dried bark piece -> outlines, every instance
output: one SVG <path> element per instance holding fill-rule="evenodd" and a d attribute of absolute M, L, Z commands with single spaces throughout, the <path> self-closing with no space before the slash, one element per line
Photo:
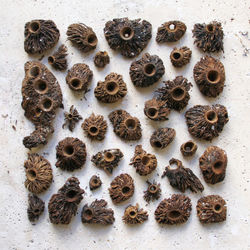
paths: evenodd
<path fill-rule="evenodd" d="M 173 66 L 176 67 L 181 67 L 189 63 L 192 55 L 192 52 L 188 47 L 184 46 L 180 48 L 174 48 L 171 53 L 170 55 L 170 59 Z"/>
<path fill-rule="evenodd" d="M 145 53 L 142 57 L 142 58 L 133 62 L 132 63 L 130 67 L 130 77 L 133 83 L 136 87 L 146 87 L 150 86 L 155 83 L 163 76 L 165 72 L 165 68 L 163 64 L 163 61 L 156 55 L 150 55 L 149 53 Z"/>
<path fill-rule="evenodd" d="M 88 204 L 84 205 L 81 215 L 82 221 L 82 223 L 94 224 L 109 225 L 113 224 L 115 220 L 114 215 L 114 211 L 110 208 L 106 208 L 107 206 L 107 202 L 104 200 L 103 199 L 99 200 L 96 199 L 94 202 L 93 201 L 89 207 Z"/>
<path fill-rule="evenodd" d="M 64 112 L 64 115 L 65 119 L 64 117 L 65 122 L 62 127 L 63 129 L 68 123 L 68 127 L 71 132 L 73 132 L 76 123 L 80 121 L 78 120 L 82 120 L 82 117 L 78 112 L 76 108 L 75 109 L 73 104 L 70 108 L 69 112 Z"/>
<path fill-rule="evenodd" d="M 227 213 L 227 209 L 225 200 L 221 197 L 218 195 L 211 195 L 200 198 L 198 201 L 196 207 L 197 211 L 197 215 L 201 223 L 215 223 L 222 222 L 226 220 Z"/>
<path fill-rule="evenodd" d="M 180 150 L 183 156 L 186 157 L 193 156 L 197 150 L 197 148 L 198 148 L 196 143 L 194 141 L 190 140 L 186 142 L 181 145 Z"/>
<path fill-rule="evenodd" d="M 160 198 L 161 194 L 161 192 L 160 183 L 156 183 L 154 180 L 152 184 L 151 182 L 147 180 L 148 187 L 146 191 L 144 191 L 144 195 L 143 197 L 148 204 L 151 201 L 158 200 Z"/>
<path fill-rule="evenodd" d="M 125 224 L 141 224 L 148 220 L 148 215 L 147 211 L 146 211 L 141 208 L 140 210 L 137 202 L 136 206 L 129 205 L 125 210 L 123 218 L 122 218 Z"/>
<path fill-rule="evenodd" d="M 99 68 L 103 68 L 108 64 L 110 63 L 110 58 L 107 52 L 105 51 L 101 51 L 97 52 L 94 58 L 94 62 L 95 66 Z"/>
<path fill-rule="evenodd" d="M 69 224 L 72 218 L 72 217 L 76 215 L 78 206 L 82 199 L 83 199 L 83 195 L 85 192 L 84 190 L 80 188 L 79 184 L 80 184 L 79 180 L 75 177 L 70 177 L 72 178 L 67 179 L 66 183 L 58 190 L 57 194 L 52 195 L 49 202 L 48 207 L 50 222 L 54 224 Z"/>
<path fill-rule="evenodd" d="M 152 25 L 147 21 L 139 19 L 131 20 L 127 18 L 117 18 L 109 21 L 105 24 L 104 33 L 106 39 L 111 49 L 115 50 L 119 50 L 123 56 L 131 58 L 136 56 L 140 54 L 141 52 L 147 45 L 152 36 Z"/>
<path fill-rule="evenodd" d="M 163 149 L 167 147 L 174 139 L 176 134 L 175 129 L 169 128 L 160 128 L 153 132 L 153 133 L 150 138 L 150 142 L 151 146 L 156 148 Z"/>
<path fill-rule="evenodd" d="M 90 180 L 89 183 L 90 190 L 94 190 L 98 188 L 102 185 L 102 181 L 101 181 L 100 177 L 99 177 L 95 175 L 93 175 Z"/>
<path fill-rule="evenodd" d="M 66 70 L 68 65 L 67 62 L 66 56 L 68 55 L 67 52 L 67 47 L 65 45 L 61 45 L 56 52 L 52 55 L 48 57 L 48 62 L 51 66 L 57 70 L 63 71 Z"/>
<path fill-rule="evenodd" d="M 178 165 L 176 169 L 171 169 L 171 167 L 169 166 L 166 167 L 164 173 L 163 171 L 162 177 L 167 176 L 171 186 L 178 189 L 182 192 L 185 192 L 188 188 L 193 192 L 197 193 L 198 191 L 202 192 L 204 189 L 204 187 L 198 178 L 193 172 L 192 170 L 183 166 L 181 161 L 177 159 L 173 158 L 169 161 L 170 166 L 171 165 L 174 164 Z"/>
<path fill-rule="evenodd" d="M 86 148 L 85 144 L 80 140 L 77 138 L 70 137 L 66 137 L 66 138 L 60 141 L 56 147 L 56 159 L 57 157 L 56 167 L 58 167 L 62 169 L 62 170 L 71 171 L 82 168 L 86 160 L 86 154 L 87 156 Z"/>
<path fill-rule="evenodd" d="M 224 125 L 228 122 L 229 118 L 228 117 L 228 113 L 226 107 L 222 105 L 217 104 L 212 106 L 206 105 L 196 105 L 192 108 L 188 109 L 185 115 L 189 133 L 194 136 L 205 140 L 212 141 L 212 139 L 219 136 L 219 134 L 223 129 Z"/>
<path fill-rule="evenodd" d="M 96 34 L 92 29 L 92 28 L 82 23 L 74 23 L 76 24 L 72 24 L 68 27 L 67 31 L 68 41 L 69 39 L 72 43 L 74 45 L 78 48 L 83 52 L 86 53 L 90 51 L 95 49 L 97 45 L 98 41 Z"/>
<path fill-rule="evenodd" d="M 44 200 L 43 202 L 40 198 L 33 194 L 29 194 L 28 197 L 28 201 L 29 205 L 27 211 L 29 221 L 34 222 L 39 219 L 39 216 L 43 213 L 45 205 Z"/>
<path fill-rule="evenodd" d="M 31 153 L 33 154 L 28 154 L 28 159 L 24 162 L 24 166 L 26 175 L 25 186 L 30 192 L 37 194 L 41 193 L 47 190 L 50 186 L 52 182 L 53 177 L 51 165 L 48 160 L 41 156 L 35 153 Z"/>
<path fill-rule="evenodd" d="M 105 77 L 105 81 L 99 81 L 94 91 L 95 97 L 100 101 L 104 103 L 112 103 L 116 102 L 124 97 L 127 93 L 127 88 L 126 84 L 123 80 L 123 76 L 115 73 L 111 73 Z"/>
<path fill-rule="evenodd" d="M 208 147 L 200 158 L 199 161 L 200 168 L 202 172 L 204 178 L 206 182 L 211 184 L 215 184 L 224 180 L 226 172 L 227 164 L 227 157 L 226 152 L 222 149 L 216 146 L 211 146 L 209 147 Z"/>
<path fill-rule="evenodd" d="M 192 208 L 192 206 L 190 198 L 184 195 L 178 194 L 173 194 L 170 198 L 162 200 L 155 211 L 155 218 L 158 223 L 163 224 L 167 224 L 171 225 L 184 223 L 189 219 Z"/>
<path fill-rule="evenodd" d="M 24 43 L 24 50 L 29 54 L 35 54 L 40 53 L 40 54 L 50 49 L 55 46 L 59 39 L 60 35 L 60 33 L 55 23 L 51 20 L 46 20 L 36 19 L 38 20 L 33 20 L 25 24 L 25 29 L 24 34 L 25 38 Z"/>
<path fill-rule="evenodd" d="M 115 204 L 117 204 L 127 200 L 133 196 L 134 192 L 134 182 L 132 178 L 129 174 L 122 174 L 118 176 L 112 181 L 110 185 L 109 192 L 111 198 Z"/>
<path fill-rule="evenodd" d="M 196 64 L 193 71 L 194 79 L 198 87 L 202 94 L 209 97 L 215 97 L 219 95 L 223 90 L 224 89 L 225 77 L 225 72 L 224 65 L 218 60 L 210 56 L 205 56 Z"/>

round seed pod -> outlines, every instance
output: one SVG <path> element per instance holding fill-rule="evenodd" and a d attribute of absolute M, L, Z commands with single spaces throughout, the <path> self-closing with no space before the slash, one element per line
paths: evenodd
<path fill-rule="evenodd" d="M 155 180 L 152 184 L 150 181 L 147 181 L 148 187 L 146 191 L 144 191 L 144 195 L 143 197 L 148 204 L 152 199 L 152 201 L 154 200 L 158 200 L 160 198 L 161 194 L 161 192 L 160 183 L 156 183 Z"/>
<path fill-rule="evenodd" d="M 56 52 L 52 55 L 48 57 L 48 62 L 54 69 L 62 71 L 67 69 L 67 58 L 66 60 L 67 52 L 67 47 L 65 45 L 61 45 Z"/>
<path fill-rule="evenodd" d="M 110 58 L 107 52 L 105 51 L 101 51 L 97 52 L 94 58 L 94 62 L 95 66 L 99 68 L 103 68 L 108 64 L 110 63 Z"/>
<path fill-rule="evenodd" d="M 171 53 L 170 55 L 170 59 L 173 66 L 176 67 L 181 67 L 189 63 L 191 58 L 192 52 L 188 47 L 185 46 L 178 49 L 179 48 L 174 48 Z"/>
<path fill-rule="evenodd" d="M 181 145 L 180 150 L 183 156 L 186 157 L 193 156 L 197 150 L 197 148 L 198 148 L 196 143 L 194 141 L 190 140 L 186 142 Z"/>
<path fill-rule="evenodd" d="M 139 209 L 139 205 L 137 203 L 136 206 L 129 205 L 125 210 L 124 215 L 122 218 L 125 224 L 141 224 L 148 220 L 148 215 L 147 211 L 143 210 L 144 209 Z"/>
<path fill-rule="evenodd" d="M 90 180 L 89 183 L 90 190 L 94 190 L 98 188 L 102 185 L 102 181 L 101 181 L 100 177 L 99 177 L 95 175 L 93 175 Z"/>
<path fill-rule="evenodd" d="M 28 199 L 29 206 L 28 207 L 27 212 L 29 221 L 34 222 L 39 219 L 40 215 L 44 212 L 45 203 L 40 198 L 33 194 L 29 194 Z"/>
<path fill-rule="evenodd" d="M 175 130 L 171 128 L 159 128 L 151 135 L 150 142 L 151 146 L 159 149 L 163 149 L 167 147 L 174 139 L 176 134 Z"/>

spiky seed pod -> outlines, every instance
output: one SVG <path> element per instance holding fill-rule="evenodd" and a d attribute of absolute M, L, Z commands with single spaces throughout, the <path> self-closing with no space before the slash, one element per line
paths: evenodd
<path fill-rule="evenodd" d="M 67 47 L 65 45 L 61 45 L 56 52 L 52 55 L 48 57 L 48 62 L 54 69 L 62 71 L 66 70 L 68 65 L 67 62 L 66 56 L 68 55 L 67 52 Z"/>
<path fill-rule="evenodd" d="M 218 134 L 223 130 L 224 126 L 228 121 L 229 120 L 228 115 L 228 113 L 226 107 L 222 105 L 217 104 L 212 106 L 206 105 L 196 105 L 192 108 L 188 109 L 185 115 L 189 133 L 194 136 L 205 140 L 212 141 L 212 139 L 220 135 Z"/>
<path fill-rule="evenodd" d="M 94 58 L 94 62 L 95 66 L 99 68 L 103 68 L 108 64 L 110 63 L 110 58 L 107 52 L 105 51 L 101 51 L 97 52 Z"/>
<path fill-rule="evenodd" d="M 141 224 L 148 220 L 148 215 L 147 211 L 146 211 L 141 208 L 140 210 L 137 202 L 136 206 L 129 205 L 125 210 L 124 214 L 122 218 L 125 224 Z"/>
<path fill-rule="evenodd" d="M 102 185 L 102 181 L 101 181 L 100 177 L 99 177 L 95 175 L 93 175 L 90 180 L 89 182 L 89 186 L 91 191 L 96 189 L 100 187 Z"/>
<path fill-rule="evenodd" d="M 29 207 L 28 205 L 27 213 L 29 221 L 34 222 L 39 219 L 40 215 L 43 213 L 45 205 L 44 200 L 43 202 L 40 198 L 33 194 L 29 194 L 28 197 L 28 201 Z"/>
<path fill-rule="evenodd" d="M 105 24 L 104 33 L 106 39 L 111 49 L 115 50 L 119 50 L 123 56 L 131 58 L 136 56 L 140 54 L 141 52 L 147 45 L 152 36 L 152 25 L 148 22 L 144 20 L 142 22 L 141 19 L 130 20 L 127 18 L 117 18 L 109 21 Z"/>
<path fill-rule="evenodd" d="M 176 67 L 181 67 L 189 63 L 192 55 L 192 51 L 187 47 L 185 46 L 178 49 L 179 48 L 174 48 L 171 53 L 170 55 L 170 59 L 173 66 Z"/>
<path fill-rule="evenodd" d="M 25 29 L 24 34 L 25 38 L 24 43 L 24 50 L 29 54 L 35 54 L 40 53 L 40 54 L 50 49 L 55 46 L 59 39 L 60 35 L 60 33 L 55 23 L 51 20 L 43 20 L 37 19 L 39 20 L 33 20 L 25 24 Z"/>
<path fill-rule="evenodd" d="M 95 97 L 100 101 L 104 103 L 112 103 L 116 102 L 124 97 L 127 93 L 127 88 L 126 84 L 123 80 L 123 76 L 115 73 L 111 73 L 105 77 L 105 81 L 98 81 L 97 86 L 94 91 Z"/>
<path fill-rule="evenodd" d="M 181 145 L 180 150 L 183 156 L 186 157 L 193 156 L 197 150 L 197 148 L 198 148 L 196 143 L 194 141 L 190 140 L 186 142 Z"/>
<path fill-rule="evenodd" d="M 157 200 L 160 198 L 161 194 L 161 192 L 160 183 L 156 183 L 154 180 L 152 184 L 151 182 L 147 180 L 148 187 L 146 191 L 144 191 L 144 195 L 143 197 L 148 204 L 152 199 L 152 201 Z"/>
<path fill-rule="evenodd" d="M 153 132 L 153 133 L 150 138 L 150 142 L 151 146 L 159 149 L 163 149 L 167 147 L 174 139 L 176 134 L 175 129 L 169 128 L 160 128 Z"/>
<path fill-rule="evenodd" d="M 71 132 L 73 132 L 76 123 L 80 121 L 78 120 L 82 120 L 82 116 L 78 113 L 77 109 L 72 105 L 70 108 L 69 112 L 64 112 L 64 118 L 65 122 L 62 127 L 63 129 L 68 123 L 68 127 Z"/>

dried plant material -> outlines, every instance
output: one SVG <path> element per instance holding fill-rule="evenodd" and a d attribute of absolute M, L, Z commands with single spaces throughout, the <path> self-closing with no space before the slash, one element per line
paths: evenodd
<path fill-rule="evenodd" d="M 193 156 L 197 150 L 197 148 L 198 148 L 196 143 L 194 141 L 190 140 L 186 142 L 181 145 L 180 150 L 183 156 L 186 157 Z"/>
<path fill-rule="evenodd" d="M 129 174 L 122 174 L 118 176 L 112 181 L 110 185 L 109 192 L 111 198 L 115 204 L 117 204 L 127 200 L 133 196 L 134 192 L 134 182 L 132 178 Z"/>
<path fill-rule="evenodd" d="M 72 24 L 68 27 L 67 32 L 68 40 L 70 40 L 74 46 L 75 46 L 81 50 L 82 52 L 86 53 L 90 51 L 95 49 L 97 45 L 98 41 L 97 37 L 95 33 L 91 28 L 84 24 L 80 23 L 74 23 L 76 24 Z"/>
<path fill-rule="evenodd" d="M 25 186 L 30 192 L 37 194 L 41 193 L 47 190 L 50 186 L 52 182 L 53 177 L 51 165 L 48 160 L 47 160 L 42 156 L 39 155 L 35 153 L 31 154 L 28 154 L 28 158 L 29 159 L 24 162 L 24 166 L 26 175 Z"/>
<path fill-rule="evenodd" d="M 95 97 L 100 101 L 104 103 L 112 103 L 116 102 L 124 97 L 127 93 L 127 88 L 126 84 L 123 80 L 123 76 L 115 73 L 111 73 L 105 77 L 105 81 L 99 81 L 94 91 Z"/>
<path fill-rule="evenodd" d="M 147 211 L 146 211 L 141 208 L 140 210 L 137 202 L 136 206 L 129 205 L 125 210 L 123 218 L 122 218 L 125 224 L 141 224 L 148 220 L 148 215 Z"/>
<path fill-rule="evenodd" d="M 102 181 L 101 181 L 100 177 L 99 177 L 95 175 L 93 175 L 90 180 L 89 182 L 89 186 L 91 191 L 96 189 L 100 187 L 102 185 Z"/>
<path fill-rule="evenodd" d="M 197 215 L 201 223 L 215 223 L 222 222 L 226 220 L 227 213 L 227 209 L 225 200 L 221 197 L 218 195 L 211 195 L 200 198 L 198 201 L 196 207 L 197 211 Z"/>
<path fill-rule="evenodd" d="M 193 71 L 194 79 L 198 87 L 202 94 L 209 97 L 215 97 L 219 95 L 223 90 L 225 81 L 225 72 L 223 64 L 218 60 L 210 56 L 205 56 L 196 64 Z"/>
<path fill-rule="evenodd" d="M 206 182 L 211 184 L 215 184 L 224 180 L 226 172 L 227 164 L 227 157 L 226 152 L 222 149 L 216 146 L 211 146 L 209 147 L 208 147 L 200 158 L 199 161 L 200 168 L 202 172 L 204 178 Z"/>
<path fill-rule="evenodd" d="M 83 199 L 83 194 L 86 192 L 82 189 L 81 189 L 79 185 L 80 183 L 78 179 L 74 177 L 70 177 L 66 182 L 58 191 L 57 194 L 52 195 L 52 196 L 49 202 L 48 207 L 50 222 L 54 224 L 69 224 L 72 218 L 72 217 L 76 215 L 78 206 L 82 199 Z"/>
<path fill-rule="evenodd" d="M 56 167 L 58 167 L 63 170 L 70 171 L 74 171 L 74 170 L 82 168 L 86 160 L 87 153 L 85 144 L 80 140 L 77 138 L 70 137 L 66 137 L 66 138 L 60 141 L 56 147 L 56 159 L 57 157 Z"/>
<path fill-rule="evenodd" d="M 165 68 L 163 64 L 163 61 L 156 55 L 150 55 L 149 53 L 145 53 L 142 57 L 142 58 L 133 62 L 132 63 L 130 67 L 130 77 L 133 83 L 136 87 L 147 87 L 155 83 L 163 76 L 165 72 Z"/>
<path fill-rule="evenodd" d="M 159 149 L 163 149 L 167 147 L 174 139 L 176 134 L 175 129 L 169 128 L 160 128 L 153 132 L 153 133 L 150 138 L 150 142 L 151 146 Z"/>
<path fill-rule="evenodd" d="M 104 200 L 103 199 L 99 200 L 96 199 L 94 202 L 93 201 L 89 207 L 88 204 L 84 205 L 81 215 L 82 221 L 82 223 L 94 224 L 109 225 L 113 224 L 115 220 L 114 216 L 114 212 L 111 208 L 107 208 L 107 202 Z"/>
<path fill-rule="evenodd" d="M 29 203 L 27 211 L 29 221 L 34 222 L 39 219 L 39 216 L 43 213 L 45 205 L 44 200 L 43 202 L 40 198 L 33 194 L 29 194 L 28 199 L 28 203 Z"/>
<path fill-rule="evenodd" d="M 97 52 L 94 58 L 94 62 L 95 66 L 99 68 L 103 68 L 108 64 L 110 63 L 110 58 L 107 52 L 105 51 L 101 51 Z"/>
<path fill-rule="evenodd" d="M 39 20 L 33 20 L 25 24 L 25 29 L 24 34 L 25 38 L 24 43 L 24 47 L 25 51 L 29 54 L 35 54 L 40 53 L 40 54 L 54 47 L 58 41 L 60 36 L 60 33 L 55 23 L 51 20 L 43 20 L 37 19 Z"/>
<path fill-rule="evenodd" d="M 224 125 L 228 122 L 229 118 L 228 117 L 228 113 L 226 107 L 222 105 L 217 104 L 212 106 L 206 105 L 197 105 L 187 110 L 186 114 L 185 115 L 189 133 L 194 136 L 203 139 L 210 141 L 214 138 L 219 136 L 219 134 L 223 129 Z"/>
<path fill-rule="evenodd" d="M 173 66 L 176 67 L 181 67 L 189 63 L 191 58 L 192 52 L 188 47 L 184 46 L 180 48 L 174 48 L 172 51 L 170 55 L 170 59 Z"/>
<path fill-rule="evenodd" d="M 69 129 L 72 133 L 75 127 L 75 124 L 79 122 L 79 120 L 82 120 L 82 116 L 78 113 L 77 109 L 72 105 L 70 108 L 69 112 L 64 112 L 64 115 L 65 119 L 64 117 L 65 122 L 62 127 L 64 128 L 67 124 Z"/>
<path fill-rule="evenodd" d="M 48 62 L 51 66 L 57 70 L 63 71 L 67 69 L 67 65 L 68 66 L 66 57 L 67 55 L 67 47 L 65 45 L 61 45 L 56 52 L 52 55 L 48 57 Z"/>
<path fill-rule="evenodd" d="M 104 29 L 104 34 L 107 41 L 111 49 L 115 50 L 119 50 L 123 56 L 131 58 L 136 56 L 140 54 L 141 52 L 147 45 L 152 36 L 152 25 L 148 22 L 144 20 L 142 22 L 141 19 L 130 20 L 127 18 L 117 18 L 107 22 Z"/>
<path fill-rule="evenodd" d="M 158 200 L 160 198 L 161 194 L 161 192 L 160 183 L 156 183 L 154 180 L 152 184 L 150 181 L 147 181 L 148 187 L 146 191 L 144 191 L 144 195 L 143 197 L 148 204 L 151 201 Z"/>

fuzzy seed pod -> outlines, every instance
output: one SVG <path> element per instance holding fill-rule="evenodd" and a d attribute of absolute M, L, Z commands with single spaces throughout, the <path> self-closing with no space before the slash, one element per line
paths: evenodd
<path fill-rule="evenodd" d="M 170 55 L 170 59 L 173 66 L 176 67 L 181 67 L 189 63 L 191 58 L 192 52 L 188 47 L 185 46 L 178 49 L 176 48 L 175 47 L 172 51 Z"/>
<path fill-rule="evenodd" d="M 122 218 L 125 224 L 141 224 L 148 220 L 148 215 L 147 211 L 143 210 L 144 209 L 139 209 L 139 206 L 137 202 L 136 206 L 129 205 L 125 210 L 123 218 Z"/>
<path fill-rule="evenodd" d="M 43 202 L 40 198 L 33 194 L 29 194 L 28 199 L 29 205 L 27 210 L 28 218 L 30 222 L 34 222 L 39 219 L 40 215 L 43 213 L 45 205 L 44 200 Z"/>
<path fill-rule="evenodd" d="M 57 70 L 62 71 L 66 70 L 68 65 L 67 62 L 66 55 L 67 57 L 67 47 L 65 45 L 61 45 L 56 52 L 52 55 L 48 57 L 48 62 L 53 68 Z"/>
<path fill-rule="evenodd" d="M 152 199 L 152 201 L 157 200 L 160 198 L 161 194 L 161 192 L 160 183 L 156 183 L 155 180 L 152 184 L 150 181 L 147 181 L 148 187 L 146 191 L 144 191 L 144 195 L 143 197 L 148 204 Z"/>
<path fill-rule="evenodd" d="M 105 51 L 101 51 L 97 52 L 94 58 L 94 62 L 95 66 L 99 68 L 103 68 L 108 64 L 110 63 L 110 58 L 107 52 Z"/>
<path fill-rule="evenodd" d="M 96 189 L 100 187 L 102 185 L 102 181 L 101 181 L 100 177 L 99 177 L 95 175 L 93 175 L 90 180 L 89 182 L 89 186 L 91 191 Z"/>
<path fill-rule="evenodd" d="M 65 122 L 62 127 L 63 129 L 68 123 L 68 127 L 71 132 L 73 132 L 76 123 L 80 121 L 78 120 L 82 120 L 82 116 L 78 113 L 77 109 L 72 105 L 70 108 L 69 112 L 64 112 L 64 115 L 65 119 L 64 117 Z"/>
<path fill-rule="evenodd" d="M 169 128 L 159 128 L 151 135 L 150 142 L 151 146 L 156 148 L 163 149 L 167 147 L 174 139 L 176 134 L 175 129 Z"/>
<path fill-rule="evenodd" d="M 181 145 L 180 150 L 183 156 L 186 157 L 193 156 L 197 150 L 197 148 L 198 148 L 196 143 L 194 141 L 190 140 L 186 142 Z"/>

